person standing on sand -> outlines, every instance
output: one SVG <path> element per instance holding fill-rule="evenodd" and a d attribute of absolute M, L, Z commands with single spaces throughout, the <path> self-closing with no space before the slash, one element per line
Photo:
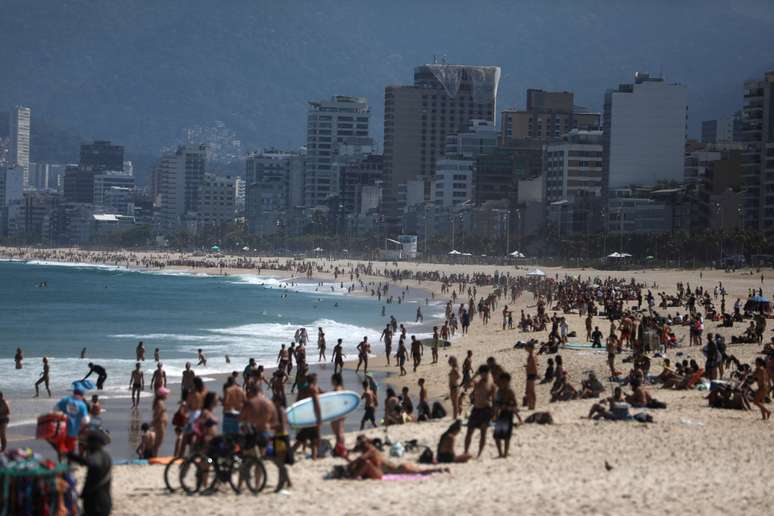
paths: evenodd
<path fill-rule="evenodd" d="M 132 402 L 132 408 L 136 408 L 139 407 L 140 395 L 141 391 L 144 390 L 144 375 L 141 369 L 141 364 L 138 362 L 131 374 L 130 379 L 130 386 Z"/>
<path fill-rule="evenodd" d="M 7 427 L 9 423 L 10 417 L 10 407 L 7 401 L 4 397 L 2 392 L 0 392 L 0 453 L 5 451 L 7 447 L 7 438 L 6 433 Z"/>
<path fill-rule="evenodd" d="M 526 375 L 525 404 L 529 410 L 535 410 L 536 398 L 535 383 L 538 379 L 538 364 L 534 354 L 534 342 L 530 342 L 525 346 L 528 353 L 526 367 Z"/>
<path fill-rule="evenodd" d="M 364 428 L 367 421 L 371 422 L 374 428 L 376 428 L 377 424 L 375 420 L 375 409 L 378 404 L 376 396 L 370 387 L 370 384 L 367 380 L 362 382 L 363 390 L 361 397 L 365 405 L 364 410 L 364 414 L 361 420 L 360 428 L 361 432 Z"/>
<path fill-rule="evenodd" d="M 387 365 L 390 365 L 390 359 L 392 346 L 392 342 L 393 332 L 390 324 L 387 324 L 380 337 L 380 341 L 384 341 L 386 357 Z"/>
<path fill-rule="evenodd" d="M 303 428 L 297 433 L 296 442 L 293 447 L 293 453 L 303 445 L 309 444 L 311 448 L 311 452 L 312 460 L 316 460 L 318 455 L 321 424 L 321 410 L 319 400 L 319 389 L 317 385 L 317 375 L 314 373 L 307 375 L 305 384 L 299 390 L 298 402 L 311 397 L 316 421 L 315 426 Z"/>
<path fill-rule="evenodd" d="M 767 396 L 769 392 L 769 378 L 764 359 L 762 357 L 758 357 L 754 360 L 756 366 L 753 377 L 758 387 L 753 400 L 753 404 L 759 408 L 762 416 L 762 420 L 769 420 L 771 413 L 764 405 Z"/>
<path fill-rule="evenodd" d="M 432 364 L 438 363 L 439 336 L 438 327 L 434 326 L 433 328 L 432 343 L 431 349 L 432 353 Z"/>
<path fill-rule="evenodd" d="M 509 452 L 510 442 L 512 436 L 514 415 L 522 423 L 521 417 L 518 412 L 516 396 L 511 384 L 511 377 L 509 373 L 502 372 L 496 382 L 497 388 L 494 407 L 496 411 L 495 424 L 493 435 L 498 452 L 499 458 L 506 458 Z"/>
<path fill-rule="evenodd" d="M 366 336 L 364 336 L 363 340 L 358 344 L 356 348 L 358 352 L 358 363 L 356 369 L 356 373 L 358 373 L 361 365 L 361 363 L 364 367 L 364 373 L 368 373 L 368 355 L 370 348 Z"/>
<path fill-rule="evenodd" d="M 405 361 L 406 363 L 408 353 L 405 344 L 405 340 L 401 337 L 399 341 L 398 349 L 395 356 L 399 366 L 400 370 L 400 376 L 403 376 L 407 374 L 405 367 Z"/>
<path fill-rule="evenodd" d="M 334 347 L 332 355 L 332 361 L 334 364 L 334 374 L 341 373 L 343 367 L 343 363 L 345 354 L 343 352 L 342 339 L 338 339 L 337 343 Z"/>
<path fill-rule="evenodd" d="M 155 395 L 152 405 L 153 414 L 151 424 L 156 437 L 153 449 L 154 456 L 158 456 L 160 448 L 162 446 L 168 422 L 168 418 L 165 404 L 169 391 L 166 387 L 161 387 L 155 391 Z"/>
<path fill-rule="evenodd" d="M 346 456 L 346 450 L 344 434 L 344 426 L 345 418 L 342 418 L 331 421 L 331 430 L 335 437 L 336 442 L 333 455 L 342 457 Z M 342 375 L 337 373 L 331 376 L 331 383 L 334 392 L 344 391 Z"/>
<path fill-rule="evenodd" d="M 35 390 L 35 397 L 39 397 L 39 385 L 43 383 L 50 398 L 51 396 L 51 391 L 49 385 L 50 370 L 47 357 L 42 357 L 43 369 L 39 378 L 34 384 Z"/>
<path fill-rule="evenodd" d="M 424 346 L 421 340 L 417 340 L 413 334 L 411 337 L 411 353 L 413 361 L 413 371 L 416 372 L 417 368 L 421 363 L 421 359 L 423 354 L 423 350 Z"/>
<path fill-rule="evenodd" d="M 181 400 L 185 400 L 189 391 L 193 389 L 194 385 L 195 372 L 191 368 L 191 362 L 186 362 L 184 371 L 182 372 L 181 387 Z"/>
<path fill-rule="evenodd" d="M 223 391 L 222 408 L 223 406 L 222 433 L 225 435 L 234 435 L 239 434 L 239 423 L 240 413 L 245 400 L 245 392 L 235 381 L 234 375 L 228 377 L 224 386 Z"/>
<path fill-rule="evenodd" d="M 288 358 L 289 354 L 286 348 L 285 344 L 282 344 L 279 353 L 278 351 L 277 362 L 278 368 L 284 372 L 287 368 Z"/>
<path fill-rule="evenodd" d="M 480 434 L 478 457 L 480 457 L 485 446 L 487 429 L 492 418 L 493 405 L 495 400 L 495 386 L 491 378 L 488 366 L 482 364 L 478 370 L 478 378 L 473 387 L 472 398 L 473 407 L 469 417 L 465 439 L 464 453 L 468 454 L 473 434 L 475 430 L 479 430 Z"/>
<path fill-rule="evenodd" d="M 448 363 L 451 368 L 448 377 L 448 381 L 450 400 L 452 407 L 452 419 L 456 420 L 461 415 L 460 402 L 460 374 L 458 368 L 458 362 L 455 356 L 449 356 Z"/>

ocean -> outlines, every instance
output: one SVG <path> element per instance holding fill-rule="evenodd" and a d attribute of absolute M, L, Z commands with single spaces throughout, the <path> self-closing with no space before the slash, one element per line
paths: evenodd
<path fill-rule="evenodd" d="M 336 339 L 341 338 L 349 358 L 356 358 L 355 347 L 364 335 L 368 337 L 375 355 L 383 352 L 378 336 L 391 314 L 409 330 L 426 336 L 427 325 L 442 316 L 443 304 L 426 306 L 423 292 L 411 290 L 404 304 L 387 304 L 385 317 L 380 316 L 383 304 L 368 296 L 349 295 L 339 283 L 300 282 L 290 285 L 291 280 L 248 275 L 214 276 L 176 272 L 145 272 L 98 265 L 0 261 L 0 390 L 15 403 L 12 425 L 30 422 L 48 400 L 31 400 L 43 355 L 49 358 L 54 399 L 67 393 L 71 383 L 87 374 L 89 360 L 106 368 L 108 376 L 102 398 L 128 398 L 129 375 L 135 363 L 135 347 L 141 339 L 146 347 L 146 383 L 154 370 L 153 351 L 158 348 L 170 383 L 178 382 L 186 360 L 195 365 L 197 350 L 201 348 L 209 360 L 206 368 L 194 368 L 201 376 L 242 370 L 250 357 L 267 367 L 274 366 L 280 345 L 290 343 L 297 328 L 306 327 L 311 343 L 308 354 L 311 364 L 317 361 L 316 335 L 318 326 L 326 332 L 328 361 Z M 15 370 L 13 358 L 17 346 L 24 350 L 24 369 Z M 414 322 L 417 303 L 421 303 L 425 318 L 425 326 Z M 86 359 L 78 358 L 84 347 Z M 398 296 L 397 287 L 389 293 Z M 224 360 L 227 353 L 232 363 Z"/>

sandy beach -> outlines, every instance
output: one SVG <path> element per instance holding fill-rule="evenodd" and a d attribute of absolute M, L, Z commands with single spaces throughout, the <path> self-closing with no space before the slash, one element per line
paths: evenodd
<path fill-rule="evenodd" d="M 466 464 L 452 465 L 450 473 L 418 479 L 387 481 L 352 481 L 324 480 L 324 476 L 342 459 L 300 460 L 290 470 L 295 487 L 285 493 L 237 496 L 224 491 L 215 496 L 191 498 L 164 492 L 160 466 L 120 466 L 113 469 L 114 514 L 144 514 L 161 507 L 168 511 L 197 509 L 212 514 L 238 514 L 256 507 L 288 513 L 353 514 L 374 511 L 386 514 L 413 512 L 424 514 L 452 513 L 615 514 L 630 510 L 642 514 L 718 514 L 727 512 L 768 511 L 774 499 L 769 450 L 774 449 L 774 425 L 760 420 L 759 412 L 709 409 L 704 390 L 673 391 L 651 386 L 651 395 L 668 404 L 667 410 L 650 410 L 654 423 L 592 421 L 585 418 L 593 399 L 549 404 L 549 384 L 538 386 L 536 410 L 552 412 L 554 425 L 522 425 L 514 431 L 510 457 L 499 460 L 490 434 L 483 456 Z M 500 311 L 508 303 L 517 322 L 520 310 L 535 314 L 535 299 L 526 292 L 514 304 L 501 299 L 487 326 L 475 315 L 469 336 L 453 338 L 451 347 L 440 352 L 439 363 L 431 366 L 429 349 L 418 371 L 399 378 L 395 366 L 387 366 L 382 355 L 371 358 L 371 368 L 391 373 L 389 384 L 409 387 L 414 400 L 418 378 L 425 378 L 432 398 L 441 400 L 450 412 L 447 394 L 448 357 L 453 354 L 461 361 L 467 351 L 473 350 L 475 366 L 491 356 L 510 374 L 519 399 L 524 389 L 526 352 L 513 346 L 517 340 L 546 339 L 548 333 L 502 329 Z M 674 294 L 677 281 L 711 290 L 721 281 L 726 290 L 728 308 L 754 288 L 772 295 L 772 271 L 742 270 L 732 273 L 715 270 L 649 270 L 615 271 L 545 268 L 546 276 L 619 277 L 645 283 L 654 291 Z M 594 370 L 600 379 L 608 378 L 606 354 L 589 350 L 559 350 L 573 384 L 578 384 L 584 372 Z M 415 439 L 432 448 L 451 421 L 449 417 L 439 421 L 391 426 L 388 431 L 391 440 Z M 400 263 L 398 269 L 410 271 L 441 271 L 447 273 L 495 273 L 525 274 L 527 269 L 504 266 Z M 313 260 L 315 279 L 333 280 L 335 268 L 345 272 L 345 284 L 354 261 Z M 688 347 L 688 326 L 673 327 L 683 346 L 666 353 L 671 358 L 705 360 L 699 347 Z M 391 294 L 407 286 L 425 289 L 441 299 L 440 282 L 405 280 L 390 284 Z M 84 252 L 68 255 L 79 262 L 124 264 L 115 255 Z M 758 344 L 729 345 L 729 352 L 744 362 L 752 362 L 762 347 Z M 238 267 L 187 267 L 181 264 L 178 269 L 221 274 L 259 272 Z M 723 335 L 727 341 L 745 330 L 746 322 L 727 329 L 707 321 L 706 331 Z M 365 283 L 385 282 L 384 269 L 395 270 L 395 265 L 374 261 L 374 276 L 360 276 Z M 570 330 L 581 336 L 570 341 L 585 341 L 584 318 L 575 313 L 566 315 Z M 134 260 L 150 262 L 170 258 L 150 253 L 133 253 Z M 260 274 L 286 278 L 296 274 L 285 270 L 261 269 Z M 0 257 L 34 256 L 31 252 L 0 249 Z M 653 357 L 652 373 L 661 371 L 662 359 Z M 597 317 L 595 321 L 605 333 L 609 323 Z M 540 373 L 545 367 L 546 356 L 538 356 Z M 477 297 L 486 296 L 490 288 L 480 286 Z M 626 373 L 630 366 L 618 359 L 617 366 Z M 366 433 L 384 438 L 384 428 Z M 613 385 L 606 381 L 604 397 L 610 395 Z M 416 462 L 416 455 L 409 454 L 399 460 Z M 457 453 L 462 451 L 462 437 L 457 439 Z M 286 264 L 288 259 L 278 258 L 271 263 Z M 356 434 L 350 432 L 347 443 L 351 445 Z M 772 337 L 770 324 L 763 341 Z M 680 308 L 662 309 L 674 315 Z"/>

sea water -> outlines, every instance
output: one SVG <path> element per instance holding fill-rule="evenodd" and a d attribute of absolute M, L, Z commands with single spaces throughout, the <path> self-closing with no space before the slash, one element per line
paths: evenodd
<path fill-rule="evenodd" d="M 298 328 L 305 327 L 310 339 L 307 355 L 311 364 L 317 361 L 317 328 L 322 326 L 326 335 L 328 361 L 337 338 L 341 338 L 349 359 L 356 358 L 355 346 L 366 335 L 375 354 L 381 354 L 379 335 L 390 315 L 405 324 L 409 333 L 423 331 L 415 321 L 417 303 L 421 304 L 426 320 L 441 317 L 442 305 L 426 305 L 420 291 L 415 291 L 413 301 L 383 305 L 373 297 L 347 294 L 347 283 L 318 283 L 295 279 L 262 277 L 253 275 L 221 276 L 158 271 L 148 272 L 98 265 L 0 261 L 0 388 L 9 398 L 30 397 L 34 392 L 33 383 L 40 376 L 42 356 L 49 358 L 53 396 L 65 394 L 71 383 L 87 374 L 89 360 L 106 368 L 109 376 L 102 397 L 128 397 L 129 377 L 135 363 L 135 347 L 143 340 L 147 357 L 142 366 L 148 383 L 155 366 L 152 353 L 158 347 L 169 382 L 178 382 L 186 361 L 191 361 L 199 376 L 242 370 L 250 357 L 266 367 L 273 367 L 281 344 L 289 344 Z M 24 350 L 24 368 L 16 371 L 13 359 L 17 346 Z M 198 348 L 208 359 L 206 368 L 195 367 Z M 392 287 L 389 295 L 399 296 L 399 287 Z M 79 358 L 82 349 L 86 348 L 85 359 Z M 381 316 L 382 305 L 387 307 L 385 317 Z M 224 360 L 227 353 L 232 363 Z"/>

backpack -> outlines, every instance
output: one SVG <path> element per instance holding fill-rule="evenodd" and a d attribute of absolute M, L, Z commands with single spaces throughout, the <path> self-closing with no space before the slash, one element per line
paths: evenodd
<path fill-rule="evenodd" d="M 436 401 L 432 404 L 431 417 L 433 419 L 440 419 L 446 416 L 446 412 L 443 406 L 440 402 Z"/>

